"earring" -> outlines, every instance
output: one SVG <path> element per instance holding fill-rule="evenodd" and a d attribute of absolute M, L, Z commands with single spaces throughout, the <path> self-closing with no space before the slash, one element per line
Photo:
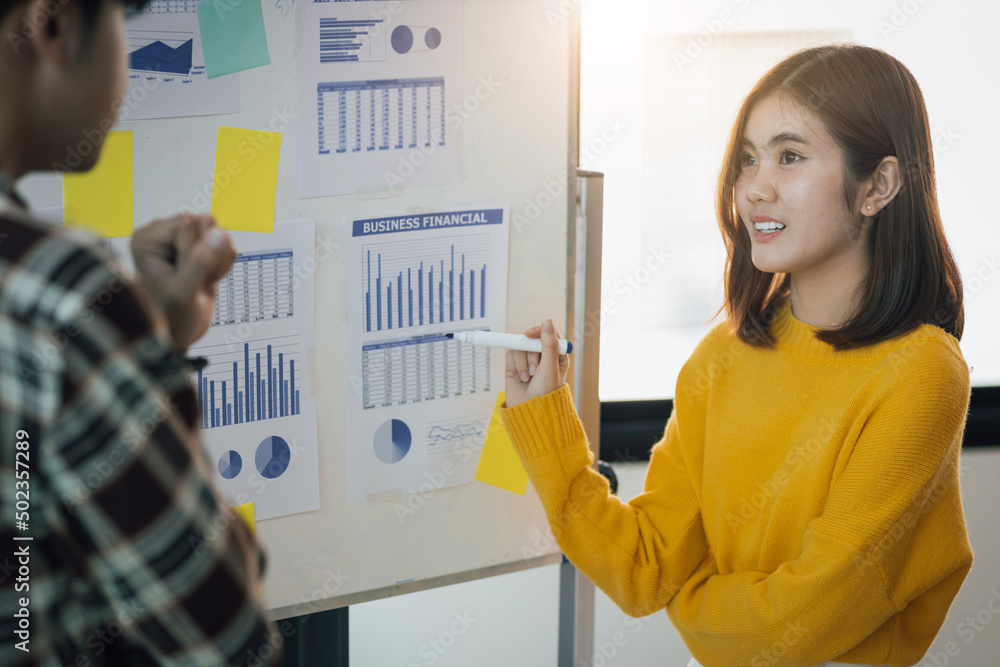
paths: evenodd
<path fill-rule="evenodd" d="M 870 210 L 872 209 L 872 206 L 871 205 L 867 205 L 867 209 Z"/>

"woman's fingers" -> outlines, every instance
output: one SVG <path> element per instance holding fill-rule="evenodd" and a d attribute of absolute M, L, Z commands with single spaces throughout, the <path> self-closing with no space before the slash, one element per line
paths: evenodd
<path fill-rule="evenodd" d="M 522 382 L 528 382 L 531 376 L 528 370 L 528 361 L 527 359 L 528 353 L 516 350 L 511 353 L 515 373 L 517 378 Z"/>
<path fill-rule="evenodd" d="M 527 359 L 528 369 L 529 375 L 534 376 L 535 373 L 539 365 L 541 357 L 541 353 L 529 352 L 527 355 Z"/>

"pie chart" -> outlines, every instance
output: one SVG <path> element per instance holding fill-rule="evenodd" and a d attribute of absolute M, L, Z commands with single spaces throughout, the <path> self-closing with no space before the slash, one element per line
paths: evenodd
<path fill-rule="evenodd" d="M 425 34 L 424 40 L 426 45 L 429 49 L 435 49 L 441 44 L 441 32 L 436 28 L 429 28 Z"/>
<path fill-rule="evenodd" d="M 218 469 L 221 476 L 225 479 L 233 479 L 240 473 L 242 466 L 242 458 L 238 453 L 232 450 L 227 450 L 220 458 L 218 464 Z"/>
<path fill-rule="evenodd" d="M 414 36 L 412 30 L 408 27 L 404 25 L 400 25 L 394 29 L 391 35 L 390 40 L 392 46 L 395 51 L 400 54 L 405 54 L 410 50 L 414 42 Z"/>
<path fill-rule="evenodd" d="M 393 464 L 403 459 L 410 449 L 412 438 L 410 428 L 401 420 L 393 419 L 383 423 L 376 431 L 374 439 L 374 451 L 379 460 L 387 464 Z"/>
<path fill-rule="evenodd" d="M 285 440 L 278 436 L 270 436 L 262 441 L 256 450 L 255 459 L 255 464 L 258 471 L 264 478 L 273 479 L 282 475 L 288 467 L 290 460 L 290 449 Z"/>

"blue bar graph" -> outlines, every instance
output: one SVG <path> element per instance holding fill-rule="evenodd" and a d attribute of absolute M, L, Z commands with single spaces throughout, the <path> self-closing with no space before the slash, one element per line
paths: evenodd
<path fill-rule="evenodd" d="M 238 352 L 225 352 L 229 345 L 220 345 L 204 349 L 211 360 L 214 350 L 219 356 L 236 357 L 230 364 L 227 358 L 221 365 L 215 364 L 197 372 L 197 396 L 201 427 L 207 429 L 291 416 L 300 415 L 299 393 L 301 389 L 296 366 L 301 367 L 292 356 L 299 354 L 296 335 L 273 339 L 273 343 L 254 343 L 261 349 L 252 355 L 256 362 L 256 372 L 250 372 L 251 343 L 244 343 Z M 216 383 L 219 384 L 220 403 L 216 399 Z"/>
<path fill-rule="evenodd" d="M 408 247 L 404 250 L 396 244 L 384 244 L 363 249 L 362 304 L 362 325 L 365 332 L 385 331 L 429 324 L 463 321 L 487 317 L 486 288 L 488 247 L 482 243 L 466 249 L 451 241 L 438 242 L 420 247 Z M 421 246 L 415 241 L 411 246 Z"/>
<path fill-rule="evenodd" d="M 336 18 L 320 18 L 319 31 L 320 63 L 361 62 L 385 59 L 385 41 L 383 25 L 384 19 L 358 20 L 340 20 Z M 371 28 L 376 27 L 380 28 L 372 35 Z"/>

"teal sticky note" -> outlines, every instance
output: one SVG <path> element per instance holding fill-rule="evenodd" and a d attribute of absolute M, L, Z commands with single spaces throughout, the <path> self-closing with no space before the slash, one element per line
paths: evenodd
<path fill-rule="evenodd" d="M 270 61 L 263 19 L 261 0 L 204 0 L 197 5 L 202 45 L 208 79 L 264 65 L 269 65 Z"/>

